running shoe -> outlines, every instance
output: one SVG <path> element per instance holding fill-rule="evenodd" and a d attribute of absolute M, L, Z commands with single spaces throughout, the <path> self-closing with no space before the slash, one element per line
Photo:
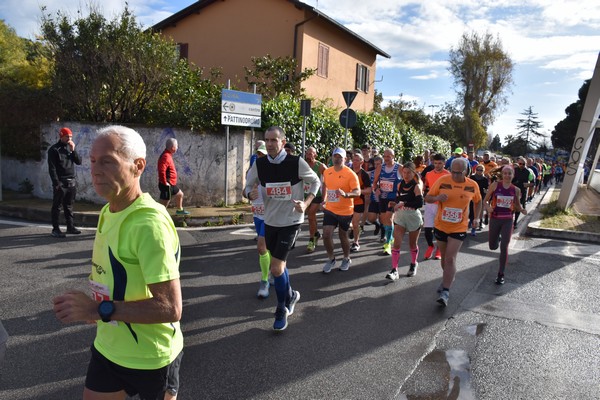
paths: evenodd
<path fill-rule="evenodd" d="M 257 293 L 257 297 L 260 298 L 264 299 L 269 297 L 269 291 L 270 285 L 268 281 L 263 281 L 261 280 L 259 285 L 259 289 Z"/>
<path fill-rule="evenodd" d="M 333 260 L 329 260 L 324 264 L 323 269 L 323 273 L 327 274 L 331 272 L 332 268 L 335 266 L 336 262 L 335 257 Z"/>
<path fill-rule="evenodd" d="M 471 236 L 476 236 L 476 228 L 471 228 Z"/>
<path fill-rule="evenodd" d="M 360 225 L 360 234 L 363 234 L 364 232 L 364 225 Z"/>
<path fill-rule="evenodd" d="M 179 209 L 181 210 L 177 210 L 176 213 L 178 215 L 190 215 L 190 212 L 187 211 L 183 209 Z"/>
<path fill-rule="evenodd" d="M 449 297 L 449 291 L 447 290 L 442 290 L 437 301 L 439 304 L 445 307 L 448 305 Z"/>
<path fill-rule="evenodd" d="M 434 248 L 435 250 L 434 246 L 428 246 L 427 250 L 426 251 L 424 256 L 424 260 L 428 260 L 432 258 L 433 256 Z"/>
<path fill-rule="evenodd" d="M 273 326 L 273 330 L 278 331 L 282 331 L 286 329 L 288 325 L 287 320 L 289 313 L 287 307 L 277 307 L 275 314 L 275 320 Z"/>
<path fill-rule="evenodd" d="M 315 251 L 315 244 L 314 239 L 310 239 L 307 245 L 307 250 L 306 248 L 307 253 L 311 253 Z"/>
<path fill-rule="evenodd" d="M 347 258 L 349 259 L 343 259 L 341 264 L 340 267 L 340 271 L 348 271 L 352 262 L 351 259 Z"/>
<path fill-rule="evenodd" d="M 435 260 L 441 260 L 442 256 L 441 257 L 441 252 L 438 247 L 438 249 L 436 251 L 435 256 Z"/>
<path fill-rule="evenodd" d="M 81 230 L 77 229 L 77 228 L 73 226 L 68 228 L 67 229 L 67 233 L 72 234 L 81 234 Z"/>
<path fill-rule="evenodd" d="M 417 267 L 418 267 L 418 263 L 417 262 L 415 263 L 411 263 L 409 269 L 409 270 L 407 273 L 407 277 L 411 277 L 416 275 Z"/>
<path fill-rule="evenodd" d="M 351 244 L 351 248 L 350 251 L 353 252 L 358 252 L 360 249 L 360 245 L 358 243 L 354 242 Z"/>
<path fill-rule="evenodd" d="M 496 279 L 495 282 L 498 285 L 503 285 L 505 282 L 504 276 L 499 274 Z"/>
<path fill-rule="evenodd" d="M 292 315 L 294 312 L 295 307 L 296 303 L 300 300 L 300 292 L 298 291 L 292 291 L 292 295 L 288 302 L 286 304 L 286 308 L 288 312 L 288 315 Z"/>
<path fill-rule="evenodd" d="M 64 238 L 66 237 L 65 233 L 61 232 L 60 229 L 53 229 L 51 235 L 56 238 Z"/>
<path fill-rule="evenodd" d="M 399 274 L 397 269 L 393 269 L 384 277 L 387 279 L 392 280 L 390 281 L 395 281 L 399 279 Z"/>
<path fill-rule="evenodd" d="M 383 246 L 383 252 L 388 255 L 391 255 L 392 251 L 392 247 L 391 243 L 385 243 Z"/>

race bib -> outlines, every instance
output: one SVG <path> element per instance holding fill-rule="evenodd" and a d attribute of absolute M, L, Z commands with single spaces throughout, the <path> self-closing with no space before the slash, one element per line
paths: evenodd
<path fill-rule="evenodd" d="M 266 193 L 269 198 L 275 200 L 288 200 L 288 201 L 292 199 L 292 188 L 290 182 L 279 182 L 275 183 L 267 183 L 265 189 L 266 187 Z"/>
<path fill-rule="evenodd" d="M 327 202 L 339 202 L 340 200 L 339 194 L 337 190 L 327 190 Z"/>
<path fill-rule="evenodd" d="M 90 279 L 89 283 L 91 291 L 91 296 L 93 300 L 98 301 L 110 300 L 110 292 L 108 286 L 98 282 L 96 282 Z M 111 325 L 118 326 L 118 321 L 110 321 L 109 324 Z"/>
<path fill-rule="evenodd" d="M 496 206 L 500 208 L 512 208 L 512 206 L 514 198 L 513 196 L 502 196 L 500 195 L 496 197 Z"/>
<path fill-rule="evenodd" d="M 442 210 L 442 221 L 453 223 L 458 223 L 462 221 L 463 217 L 463 210 L 459 208 L 453 208 L 447 207 Z"/>
<path fill-rule="evenodd" d="M 89 283 L 91 291 L 91 296 L 93 300 L 98 301 L 110 300 L 110 294 L 108 286 L 94 281 L 90 279 Z"/>
<path fill-rule="evenodd" d="M 252 211 L 254 215 L 259 216 L 263 216 L 264 214 L 264 204 L 259 204 L 255 205 L 252 205 Z"/>
<path fill-rule="evenodd" d="M 380 181 L 380 189 L 385 192 L 392 192 L 393 190 L 393 182 L 389 181 Z"/>

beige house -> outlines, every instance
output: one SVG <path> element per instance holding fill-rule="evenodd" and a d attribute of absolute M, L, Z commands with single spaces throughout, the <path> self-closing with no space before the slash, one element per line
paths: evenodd
<path fill-rule="evenodd" d="M 297 60 L 300 71 L 307 68 L 316 69 L 317 73 L 301 84 L 309 98 L 332 99 L 332 106 L 339 108 L 346 108 L 342 91 L 358 91 L 352 106 L 354 110 L 367 112 L 372 110 L 374 101 L 374 85 L 377 55 L 390 58 L 386 53 L 313 7 L 296 0 L 200 0 L 157 24 L 152 28 L 171 38 L 178 44 L 180 56 L 201 67 L 209 69 L 215 67 L 222 68 L 224 82 L 228 79 L 241 90 L 246 90 L 244 67 L 252 67 L 251 58 L 269 55 L 273 57 L 293 57 Z"/>

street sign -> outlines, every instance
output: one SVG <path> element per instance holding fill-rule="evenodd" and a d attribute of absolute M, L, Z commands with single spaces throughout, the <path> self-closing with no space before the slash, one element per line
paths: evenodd
<path fill-rule="evenodd" d="M 339 118 L 340 124 L 345 128 L 350 128 L 354 127 L 357 121 L 357 116 L 355 111 L 349 108 L 342 111 Z"/>
<path fill-rule="evenodd" d="M 226 125 L 253 127 L 261 128 L 261 111 L 262 95 L 244 92 L 226 89 L 222 89 L 221 124 Z"/>
<path fill-rule="evenodd" d="M 358 92 L 354 91 L 343 91 L 342 94 L 344 98 L 346 104 L 348 108 L 349 108 L 356 97 Z"/>

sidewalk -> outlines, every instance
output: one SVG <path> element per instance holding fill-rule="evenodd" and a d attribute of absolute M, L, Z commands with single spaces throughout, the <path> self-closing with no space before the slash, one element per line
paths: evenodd
<path fill-rule="evenodd" d="M 526 235 L 530 236 L 554 239 L 595 243 L 600 243 L 600 233 L 582 231 L 567 223 L 562 229 L 545 228 L 541 226 L 540 220 L 542 216 L 538 209 L 549 203 L 554 191 L 560 191 L 560 187 L 551 186 L 543 195 L 533 216 L 526 229 Z M 595 225 L 597 231 L 600 224 L 600 194 L 591 188 L 581 185 L 578 189 L 577 193 L 571 206 L 576 212 L 583 215 L 592 217 L 593 224 Z"/>
<path fill-rule="evenodd" d="M 185 217 L 175 214 L 175 208 L 169 208 L 169 212 L 178 227 L 186 226 L 190 227 L 232 225 L 252 223 L 252 214 L 250 205 L 237 205 L 228 207 L 197 207 L 185 208 L 191 214 Z M 3 200 L 0 204 L 0 216 L 15 218 L 46 223 L 50 226 L 50 216 L 51 200 L 37 198 L 27 195 L 9 191 L 3 191 Z M 600 243 L 600 234 L 596 233 L 576 231 L 567 229 L 554 229 L 542 228 L 540 224 L 541 214 L 536 210 L 549 202 L 553 191 L 561 189 L 551 186 L 544 192 L 526 229 L 526 234 L 532 236 L 584 242 Z M 584 185 L 579 189 L 572 206 L 578 213 L 596 217 L 600 225 L 600 194 L 593 189 L 588 189 Z M 99 211 L 103 206 L 86 202 L 76 202 L 74 207 L 75 225 L 85 227 L 93 227 L 97 226 Z"/>
<path fill-rule="evenodd" d="M 175 215 L 175 208 L 168 209 L 177 227 L 188 226 L 192 227 L 205 226 L 215 226 L 251 223 L 252 219 L 251 205 L 236 205 L 227 207 L 195 207 L 185 208 L 191 214 L 187 216 Z M 7 191 L 3 191 L 2 196 L 3 201 L 0 202 L 0 216 L 9 217 L 38 222 L 50 224 L 51 219 L 50 212 L 52 200 L 36 198 L 30 195 Z M 75 226 L 84 227 L 97 227 L 99 213 L 103 205 L 80 201 L 76 201 L 74 207 Z M 61 222 L 64 226 L 64 216 L 61 212 Z"/>

